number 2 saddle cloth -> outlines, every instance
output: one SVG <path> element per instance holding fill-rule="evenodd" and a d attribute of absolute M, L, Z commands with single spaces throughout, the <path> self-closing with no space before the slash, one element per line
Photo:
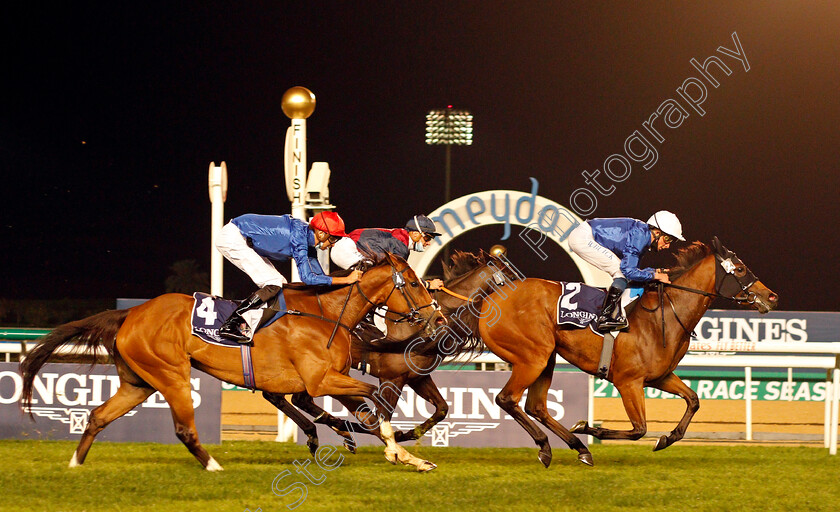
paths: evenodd
<path fill-rule="evenodd" d="M 606 295 L 605 289 L 593 287 L 582 283 L 574 282 L 560 282 L 562 290 L 558 298 L 556 310 L 556 325 L 566 325 L 569 328 L 584 328 L 588 327 L 596 334 L 603 337 L 603 333 L 598 333 L 594 327 L 595 322 L 601 311 Z M 644 288 L 640 286 L 630 286 L 623 292 L 620 304 L 626 315 L 628 306 L 643 293 Z"/>
<path fill-rule="evenodd" d="M 222 346 L 241 347 L 240 343 L 219 336 L 219 328 L 238 306 L 238 302 L 225 299 L 200 292 L 195 292 L 191 320 L 191 333 L 208 343 Z M 285 300 L 281 290 L 274 299 L 270 300 L 268 304 L 257 310 L 250 311 L 243 315 L 251 328 L 252 333 L 271 324 L 286 314 L 287 310 Z M 253 312 L 257 315 L 248 315 Z"/>

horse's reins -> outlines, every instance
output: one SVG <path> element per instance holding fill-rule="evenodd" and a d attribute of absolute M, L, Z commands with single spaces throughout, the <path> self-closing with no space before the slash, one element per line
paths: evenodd
<path fill-rule="evenodd" d="M 469 302 L 474 302 L 475 300 L 469 297 L 462 295 L 451 290 L 445 287 L 440 287 L 438 290 L 442 291 L 456 298 Z"/>
<path fill-rule="evenodd" d="M 739 304 L 753 304 L 755 301 L 755 293 L 747 290 L 757 281 L 755 279 L 746 285 L 742 284 L 734 274 L 733 276 L 741 289 L 747 296 L 743 298 L 729 297 L 718 293 L 722 286 L 716 286 L 716 292 L 708 292 L 697 289 L 669 283 L 657 282 L 656 286 L 659 299 L 659 303 L 656 308 L 650 309 L 646 308 L 641 302 L 639 303 L 643 310 L 652 313 L 659 309 L 661 313 L 663 347 L 666 347 L 664 308 L 664 297 L 667 297 L 670 306 L 675 318 L 684 331 L 694 337 L 696 337 L 696 332 L 688 330 L 680 319 L 677 313 L 672 299 L 665 289 L 666 286 L 680 290 L 704 296 L 708 298 L 722 298 Z M 714 256 L 722 262 L 724 260 L 717 254 Z M 729 271 L 726 271 L 726 276 L 732 275 Z"/>

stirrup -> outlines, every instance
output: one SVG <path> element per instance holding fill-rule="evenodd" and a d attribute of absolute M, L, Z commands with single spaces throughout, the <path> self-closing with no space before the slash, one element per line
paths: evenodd
<path fill-rule="evenodd" d="M 231 325 L 230 320 L 220 327 L 219 332 L 219 336 L 223 337 L 223 338 L 235 341 L 241 344 L 250 344 L 251 342 L 250 338 L 246 335 L 242 333 L 241 328 L 235 325 Z M 239 322 L 233 322 L 235 323 L 246 323 L 240 317 Z"/>
<path fill-rule="evenodd" d="M 596 331 L 603 333 L 615 331 L 619 331 L 625 329 L 629 327 L 629 323 L 626 318 L 616 319 L 608 318 L 604 318 L 600 317 L 596 323 Z"/>

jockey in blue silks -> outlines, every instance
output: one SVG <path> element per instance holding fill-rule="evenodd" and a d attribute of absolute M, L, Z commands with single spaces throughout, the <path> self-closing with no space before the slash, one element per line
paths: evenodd
<path fill-rule="evenodd" d="M 287 281 L 269 261 L 283 261 L 294 260 L 302 281 L 309 285 L 333 285 L 354 283 L 362 277 L 358 270 L 345 277 L 326 276 L 318 261 L 314 248 L 327 249 L 346 236 L 344 222 L 336 212 L 320 212 L 308 223 L 288 215 L 279 216 L 248 214 L 236 217 L 221 229 L 216 239 L 216 247 L 228 260 L 248 275 L 260 289 L 244 300 L 219 329 L 220 336 L 243 343 L 249 343 L 249 337 L 241 331 L 247 325 L 242 317 L 242 313 L 260 306 L 277 294 Z"/>
<path fill-rule="evenodd" d="M 601 313 L 596 322 L 596 329 L 600 332 L 609 332 L 626 328 L 628 323 L 619 304 L 621 296 L 630 281 L 645 283 L 656 280 L 666 283 L 670 282 L 667 273 L 661 269 L 639 268 L 640 259 L 647 250 L 666 250 L 674 239 L 683 240 L 681 223 L 673 213 L 664 210 L 656 213 L 646 223 L 632 218 L 598 218 L 589 220 L 581 224 L 571 232 L 568 239 L 571 250 L 587 262 L 611 275 L 613 282 L 607 293 Z"/>

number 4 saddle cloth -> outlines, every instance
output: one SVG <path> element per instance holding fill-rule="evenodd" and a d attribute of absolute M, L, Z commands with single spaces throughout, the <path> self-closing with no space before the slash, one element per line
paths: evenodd
<path fill-rule="evenodd" d="M 214 296 L 200 292 L 195 292 L 191 320 L 191 333 L 206 342 L 217 345 L 235 347 L 240 347 L 240 343 L 219 336 L 219 328 L 238 306 L 238 302 Z M 270 300 L 268 304 L 258 309 L 246 312 L 243 316 L 250 327 L 251 333 L 269 325 L 286 314 L 287 310 L 282 290 L 274 299 Z"/>
<path fill-rule="evenodd" d="M 595 330 L 594 325 L 604 303 L 606 292 L 603 288 L 598 288 L 576 282 L 560 282 L 562 290 L 558 298 L 556 313 L 556 325 L 563 325 L 573 328 L 584 328 L 588 327 L 597 334 L 604 336 Z M 628 306 L 643 293 L 644 288 L 640 286 L 629 286 L 622 295 L 621 306 L 626 314 Z"/>

